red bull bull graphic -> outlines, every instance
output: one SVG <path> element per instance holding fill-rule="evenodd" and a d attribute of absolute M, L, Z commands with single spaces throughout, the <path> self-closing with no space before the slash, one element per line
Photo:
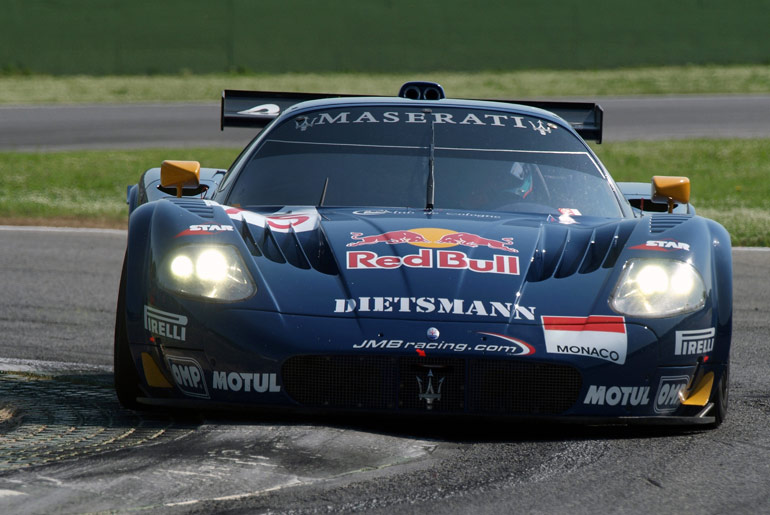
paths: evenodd
<path fill-rule="evenodd" d="M 352 247 L 382 243 L 392 244 L 399 244 L 406 243 L 424 247 L 444 248 L 461 245 L 474 248 L 481 247 L 487 247 L 494 250 L 501 250 L 517 254 L 518 250 L 512 247 L 513 243 L 513 237 L 506 237 L 499 240 L 489 239 L 475 234 L 464 232 L 457 232 L 445 229 L 433 228 L 415 228 L 417 229 L 392 231 L 368 236 L 364 236 L 361 232 L 351 232 L 351 239 L 357 240 L 346 245 Z"/>
<path fill-rule="evenodd" d="M 444 235 L 435 243 L 447 243 L 457 245 L 461 245 L 475 248 L 485 246 L 497 250 L 503 250 L 509 252 L 517 253 L 518 250 L 507 246 L 513 244 L 513 238 L 508 237 L 498 240 L 488 239 L 471 233 L 461 232 Z"/>
<path fill-rule="evenodd" d="M 351 232 L 351 238 L 358 241 L 346 245 L 352 247 L 364 245 L 369 245 L 379 243 L 395 244 L 406 243 L 431 243 L 426 238 L 417 232 L 406 230 L 398 230 L 375 235 L 367 236 L 363 236 L 363 233 Z"/>
<path fill-rule="evenodd" d="M 354 270 L 393 269 L 402 267 L 419 268 L 431 268 L 465 270 L 482 273 L 492 273 L 510 275 L 519 275 L 519 261 L 517 256 L 501 254 L 494 254 L 491 259 L 472 258 L 462 251 L 454 250 L 436 250 L 435 254 L 430 248 L 442 249 L 459 245 L 472 248 L 485 247 L 510 253 L 518 253 L 517 249 L 513 248 L 513 237 L 508 237 L 497 240 L 485 238 L 475 234 L 435 228 L 420 228 L 416 229 L 392 231 L 366 236 L 362 233 L 352 232 L 351 239 L 356 240 L 346 245 L 349 247 L 379 244 L 408 244 L 419 247 L 429 247 L 421 249 L 418 253 L 399 256 L 395 255 L 381 255 L 373 251 L 348 251 L 346 258 L 347 269 Z"/>

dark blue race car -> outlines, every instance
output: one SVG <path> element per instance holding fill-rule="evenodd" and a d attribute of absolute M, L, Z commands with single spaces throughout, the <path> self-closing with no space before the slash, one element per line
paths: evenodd
<path fill-rule="evenodd" d="M 664 423 L 720 425 L 726 414 L 732 315 L 731 243 L 728 233 L 718 223 L 695 215 L 689 203 L 689 181 L 682 177 L 653 177 L 652 185 L 624 184 L 622 191 L 583 139 L 602 140 L 602 110 L 595 104 L 461 100 L 445 98 L 440 85 L 408 82 L 396 97 L 224 91 L 222 125 L 265 127 L 227 170 L 202 168 L 196 161 L 168 161 L 145 172 L 138 184 L 129 188 L 130 215 L 127 248 L 118 301 L 115 340 L 115 384 L 122 405 L 136 409 L 155 405 L 201 408 L 231 408 L 437 415 L 481 415 L 598 423 Z"/>

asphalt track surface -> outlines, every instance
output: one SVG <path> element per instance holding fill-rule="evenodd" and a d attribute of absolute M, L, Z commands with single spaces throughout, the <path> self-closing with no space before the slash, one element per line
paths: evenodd
<path fill-rule="evenodd" d="M 447 426 L 428 422 L 303 417 L 140 414 L 120 409 L 111 386 L 113 316 L 126 232 L 0 228 L 0 513 L 162 512 L 167 513 L 319 513 L 356 512 L 379 513 L 653 513 L 757 513 L 770 511 L 770 358 L 766 349 L 769 329 L 770 251 L 737 249 L 734 253 L 734 319 L 730 411 L 726 423 L 714 431 L 687 431 L 657 428 L 533 426 L 514 423 Z M 667 120 L 680 128 L 693 127 L 684 137 L 768 137 L 770 116 L 752 116 L 769 105 L 766 97 L 745 97 L 761 101 L 731 122 L 714 113 L 703 115 L 713 121 Z M 77 124 L 61 119 L 49 130 L 37 124 L 38 139 L 14 149 L 82 148 L 91 127 L 69 142 L 56 140 L 56 133 L 71 131 Z M 641 98 L 626 130 L 631 132 L 640 119 L 665 111 L 666 100 L 647 107 Z M 166 147 L 180 135 L 176 122 L 169 132 L 160 131 L 152 137 Z M 6 116 L 9 108 L 0 108 L 0 144 L 7 145 Z M 211 140 L 205 135 L 187 141 L 192 147 Z M 120 133 L 126 121 L 109 122 Z M 145 146 L 141 137 L 126 146 Z M 605 100 L 608 128 L 612 114 Z M 118 146 L 107 137 L 104 148 Z"/>
<path fill-rule="evenodd" d="M 187 103 L 183 104 L 144 104 L 65 106 L 0 106 L 0 150 L 34 151 L 45 150 L 220 146 L 243 147 L 255 133 L 251 129 L 230 128 L 220 132 L 219 105 L 214 103 Z M 605 98 L 597 100 L 605 111 L 604 140 L 609 141 L 652 139 L 711 138 L 761 138 L 770 134 L 770 95 L 726 95 L 722 96 L 692 96 Z"/>
<path fill-rule="evenodd" d="M 770 250 L 735 250 L 735 306 L 729 419 L 716 431 L 686 431 L 656 428 L 596 428 L 561 426 L 531 426 L 512 423 L 448 427 L 428 422 L 294 417 L 236 417 L 211 414 L 186 418 L 136 413 L 120 409 L 111 387 L 111 353 L 114 309 L 125 239 L 124 231 L 83 231 L 1 228 L 0 233 L 0 371 L 0 413 L 6 413 L 0 424 L 0 513 L 98 512 L 103 510 L 196 513 L 215 511 L 244 512 L 499 513 L 503 512 L 570 513 L 755 513 L 770 510 L 770 355 L 767 351 Z"/>

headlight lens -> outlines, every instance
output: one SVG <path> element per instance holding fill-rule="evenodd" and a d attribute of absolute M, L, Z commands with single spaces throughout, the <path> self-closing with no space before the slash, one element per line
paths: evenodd
<path fill-rule="evenodd" d="M 638 317 L 663 317 L 695 311 L 704 306 L 706 295 L 704 283 L 696 269 L 689 263 L 676 260 L 644 259 L 630 259 L 625 265 L 619 281 L 610 297 L 610 307 L 621 314 Z"/>
<path fill-rule="evenodd" d="M 159 282 L 163 287 L 184 294 L 222 301 L 238 301 L 249 297 L 256 292 L 256 286 L 238 251 L 233 246 L 223 245 L 191 245 L 174 249 L 162 263 L 159 272 Z"/>

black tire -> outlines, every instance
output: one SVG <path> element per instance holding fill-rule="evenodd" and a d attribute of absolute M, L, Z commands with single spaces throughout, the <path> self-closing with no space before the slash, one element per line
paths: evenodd
<path fill-rule="evenodd" d="M 114 345 L 114 383 L 117 396 L 121 405 L 128 409 L 137 410 L 142 408 L 137 401 L 137 397 L 141 397 L 142 393 L 139 387 L 140 379 L 130 352 L 126 328 L 125 290 L 126 286 L 126 264 L 124 260 L 120 283 L 116 314 Z"/>
<path fill-rule="evenodd" d="M 715 420 L 712 426 L 714 428 L 719 427 L 725 419 L 728 410 L 729 390 L 729 363 L 728 363 L 723 374 L 718 384 L 716 384 L 712 393 L 711 400 L 714 404 L 713 412 Z"/>

